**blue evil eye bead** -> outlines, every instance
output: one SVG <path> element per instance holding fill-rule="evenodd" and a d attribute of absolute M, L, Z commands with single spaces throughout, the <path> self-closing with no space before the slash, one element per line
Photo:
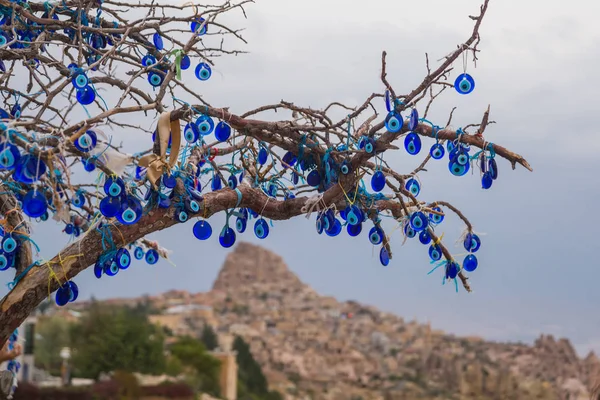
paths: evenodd
<path fill-rule="evenodd" d="M 396 133 L 400 131 L 403 125 L 403 120 L 401 115 L 395 111 L 391 111 L 393 112 L 389 112 L 384 121 L 386 129 L 391 133 Z"/>
<path fill-rule="evenodd" d="M 376 227 L 372 227 L 369 233 L 369 240 L 373 245 L 377 245 L 383 242 L 384 234 L 382 230 Z"/>
<path fill-rule="evenodd" d="M 7 254 L 13 254 L 18 248 L 18 243 L 14 237 L 10 234 L 8 234 L 3 237 L 1 244 L 2 244 L 2 251 Z"/>
<path fill-rule="evenodd" d="M 293 184 L 296 185 L 297 185 L 299 181 L 299 177 L 297 173 L 295 171 L 291 173 L 291 179 Z"/>
<path fill-rule="evenodd" d="M 21 107 L 17 102 L 11 109 L 11 116 L 15 119 L 19 119 L 21 115 Z"/>
<path fill-rule="evenodd" d="M 392 104 L 390 92 L 387 89 L 385 92 L 385 101 L 386 109 L 388 112 L 388 113 L 392 111 L 393 107 L 393 102 Z"/>
<path fill-rule="evenodd" d="M 148 75 L 148 82 L 154 87 L 158 87 L 162 84 L 164 79 L 164 75 L 161 73 L 153 72 L 149 72 Z"/>
<path fill-rule="evenodd" d="M 439 143 L 435 143 L 431 148 L 430 150 L 430 154 L 432 158 L 437 160 L 442 159 L 445 153 L 444 147 L 440 144 Z"/>
<path fill-rule="evenodd" d="M 79 103 L 83 105 L 88 105 L 92 103 L 95 99 L 96 98 L 96 94 L 92 87 L 88 85 L 81 89 L 78 89 L 76 93 L 76 98 Z"/>
<path fill-rule="evenodd" d="M 130 266 L 131 262 L 131 257 L 129 252 L 126 248 L 122 248 L 117 251 L 115 258 L 115 261 L 120 269 L 126 269 Z"/>
<path fill-rule="evenodd" d="M 247 225 L 247 219 L 239 217 L 236 220 L 236 230 L 240 233 L 241 233 L 245 232 Z"/>
<path fill-rule="evenodd" d="M 185 223 L 188 219 L 189 218 L 187 212 L 186 212 L 182 210 L 176 214 L 176 220 L 181 223 Z"/>
<path fill-rule="evenodd" d="M 34 182 L 38 180 L 46 171 L 47 167 L 45 163 L 36 157 L 29 155 L 25 155 L 20 157 L 15 167 L 15 171 L 13 175 L 13 179 L 20 182 L 29 184 Z"/>
<path fill-rule="evenodd" d="M 482 187 L 483 189 L 487 189 L 491 188 L 493 181 L 491 173 L 488 171 L 489 172 L 485 172 L 482 177 Z"/>
<path fill-rule="evenodd" d="M 122 203 L 120 197 L 115 197 L 107 196 L 100 201 L 99 208 L 102 215 L 108 218 L 115 217 L 120 211 L 122 207 Z"/>
<path fill-rule="evenodd" d="M 73 224 L 69 223 L 65 226 L 64 232 L 69 235 L 73 234 L 75 226 Z"/>
<path fill-rule="evenodd" d="M 465 258 L 462 265 L 463 269 L 467 271 L 468 272 L 474 272 L 478 265 L 478 261 L 475 255 L 471 254 L 470 254 L 465 257 Z"/>
<path fill-rule="evenodd" d="M 191 213 L 196 213 L 200 211 L 200 207 L 199 203 L 195 200 L 191 199 L 187 199 L 185 202 L 185 209 Z"/>
<path fill-rule="evenodd" d="M 5 73 L 6 71 L 6 67 L 3 61 L 1 59 L 0 62 L 0 72 Z"/>
<path fill-rule="evenodd" d="M 454 151 L 456 147 L 454 143 L 452 141 L 448 141 L 446 144 L 446 148 L 449 153 L 453 152 Z"/>
<path fill-rule="evenodd" d="M 199 220 L 194 224 L 193 229 L 193 233 L 196 238 L 200 240 L 206 240 L 211 237 L 212 233 L 212 228 L 208 221 L 204 220 Z"/>
<path fill-rule="evenodd" d="M 444 215 L 440 215 L 432 213 L 430 213 L 429 216 L 430 221 L 436 224 L 437 224 L 441 223 L 444 219 Z M 436 211 L 441 213 L 442 211 L 440 207 L 434 207 L 432 210 Z"/>
<path fill-rule="evenodd" d="M 221 233 L 219 236 L 219 242 L 223 248 L 228 248 L 232 247 L 236 240 L 236 237 L 235 232 L 232 228 L 228 227 L 226 227 Z"/>
<path fill-rule="evenodd" d="M 290 151 L 289 151 L 283 156 L 282 160 L 286 165 L 283 166 L 288 167 L 293 167 L 295 164 L 297 160 L 297 158 L 295 154 Z"/>
<path fill-rule="evenodd" d="M 422 244 L 427 245 L 431 242 L 431 235 L 430 235 L 428 230 L 424 230 L 420 232 L 419 236 L 419 240 Z"/>
<path fill-rule="evenodd" d="M 268 156 L 268 152 L 265 148 L 261 146 L 261 147 L 258 154 L 257 160 L 260 165 L 264 165 L 267 161 Z"/>
<path fill-rule="evenodd" d="M 12 267 L 13 263 L 13 258 L 9 255 L 2 253 L 0 253 L 0 271 L 4 271 Z"/>
<path fill-rule="evenodd" d="M 15 145 L 6 142 L 0 145 L 0 170 L 9 170 L 14 169 L 21 156 L 19 150 Z"/>
<path fill-rule="evenodd" d="M 460 270 L 460 266 L 454 261 L 450 262 L 446 262 L 446 278 L 449 279 L 455 279 L 458 274 Z"/>
<path fill-rule="evenodd" d="M 135 175 L 135 179 L 139 180 L 143 179 L 146 173 L 146 168 L 140 166 L 136 166 Z"/>
<path fill-rule="evenodd" d="M 191 65 L 191 60 L 189 56 L 187 55 L 183 55 L 180 62 L 180 68 L 183 70 L 187 70 Z"/>
<path fill-rule="evenodd" d="M 93 159 L 83 159 L 81 160 L 85 171 L 90 172 L 94 171 L 96 167 L 95 163 L 94 163 Z"/>
<path fill-rule="evenodd" d="M 359 235 L 361 233 L 362 229 L 362 223 L 361 224 L 360 222 L 354 225 L 347 224 L 347 232 L 349 235 L 350 236 L 355 237 Z"/>
<path fill-rule="evenodd" d="M 121 223 L 125 225 L 130 225 L 134 224 L 139 221 L 142 216 L 143 211 L 142 206 L 140 202 L 136 197 L 129 195 L 123 203 L 121 211 L 116 215 L 117 220 Z"/>
<path fill-rule="evenodd" d="M 55 295 L 55 301 L 56 305 L 60 307 L 64 306 L 69 302 L 71 297 L 70 288 L 67 282 L 64 285 L 60 286 Z"/>
<path fill-rule="evenodd" d="M 149 54 L 142 58 L 141 62 L 144 67 L 148 67 L 155 64 L 156 62 L 156 61 L 155 57 Z"/>
<path fill-rule="evenodd" d="M 74 142 L 74 146 L 80 151 L 84 152 L 88 152 L 96 146 L 97 142 L 97 134 L 92 130 L 88 130 L 83 134 Z"/>
<path fill-rule="evenodd" d="M 145 257 L 145 261 L 150 265 L 153 265 L 157 263 L 159 259 L 159 255 L 157 251 L 154 249 L 149 249 L 146 253 Z"/>
<path fill-rule="evenodd" d="M 310 186 L 314 187 L 318 187 L 320 185 L 321 179 L 320 175 L 318 170 L 315 169 L 308 174 L 307 178 L 307 182 Z"/>
<path fill-rule="evenodd" d="M 470 162 L 469 161 L 469 156 L 467 152 L 463 150 L 459 150 L 455 152 L 456 153 L 452 156 L 452 160 L 460 165 L 465 165 Z"/>
<path fill-rule="evenodd" d="M 153 42 L 156 49 L 160 51 L 161 50 L 163 50 L 164 46 L 163 40 L 159 33 L 158 32 L 153 34 Z"/>
<path fill-rule="evenodd" d="M 262 218 L 259 218 L 255 223 L 254 228 L 254 232 L 256 236 L 260 239 L 263 239 L 267 237 L 269 233 L 269 228 L 268 224 L 266 220 Z"/>
<path fill-rule="evenodd" d="M 212 191 L 216 191 L 221 189 L 222 188 L 222 184 L 221 180 L 218 175 L 217 177 L 216 174 L 212 179 L 211 183 L 211 187 Z"/>
<path fill-rule="evenodd" d="M 490 158 L 488 162 L 488 170 L 492 179 L 495 180 L 498 178 L 498 169 L 497 164 L 494 158 Z"/>
<path fill-rule="evenodd" d="M 416 236 L 416 232 L 412 226 L 410 220 L 405 223 L 404 224 L 403 231 L 406 237 L 410 238 L 414 238 Z"/>
<path fill-rule="evenodd" d="M 410 223 L 411 227 L 416 231 L 414 232 L 420 232 L 426 229 L 427 229 L 428 223 L 429 223 L 428 219 L 425 215 L 425 214 L 419 211 L 412 214 L 410 218 Z"/>
<path fill-rule="evenodd" d="M 378 170 L 374 174 L 371 179 L 371 185 L 372 189 L 376 192 L 379 192 L 383 190 L 385 186 L 386 180 L 385 176 L 382 171 Z"/>
<path fill-rule="evenodd" d="M 231 133 L 231 128 L 226 122 L 222 121 L 221 121 L 216 125 L 215 130 L 215 138 L 219 141 L 223 142 L 227 140 L 230 137 Z"/>
<path fill-rule="evenodd" d="M 104 264 L 101 263 L 99 259 L 95 264 L 94 267 L 94 274 L 97 279 L 100 279 L 102 276 L 104 272 Z"/>
<path fill-rule="evenodd" d="M 105 180 L 103 190 L 108 196 L 115 197 L 122 195 L 125 191 L 125 185 L 122 179 L 117 177 L 117 178 L 110 177 Z"/>
<path fill-rule="evenodd" d="M 162 178 L 162 182 L 165 187 L 171 189 L 175 188 L 175 187 L 177 184 L 177 180 L 175 176 L 173 175 L 163 175 Z"/>
<path fill-rule="evenodd" d="M 205 20 L 205 19 L 200 17 L 191 22 L 190 28 L 191 26 L 191 31 L 195 33 L 200 36 L 206 34 L 207 30 L 207 24 L 204 24 Z"/>
<path fill-rule="evenodd" d="M 22 206 L 23 212 L 27 215 L 32 218 L 36 218 L 40 217 L 46 213 L 47 209 L 47 201 L 44 195 L 40 192 L 34 189 L 29 191 L 25 196 L 22 201 Z"/>
<path fill-rule="evenodd" d="M 464 95 L 471 93 L 474 89 L 475 85 L 474 79 L 468 74 L 465 73 L 458 76 L 455 81 L 454 86 L 457 92 Z"/>
<path fill-rule="evenodd" d="M 210 116 L 206 115 L 201 115 L 197 118 L 196 122 L 196 126 L 197 125 L 200 131 L 201 135 L 206 136 L 213 132 L 214 128 L 214 122 Z"/>
<path fill-rule="evenodd" d="M 196 142 L 199 138 L 201 134 L 200 130 L 197 125 L 193 122 L 187 123 L 184 129 L 184 138 L 188 143 L 192 144 Z"/>
<path fill-rule="evenodd" d="M 470 167 L 470 163 L 465 163 L 467 164 L 462 165 L 454 161 L 450 161 L 448 167 L 450 172 L 455 176 L 463 176 L 469 171 Z"/>
<path fill-rule="evenodd" d="M 418 134 L 414 133 L 415 132 L 411 132 L 405 137 L 404 146 L 405 148 L 408 153 L 412 155 L 415 155 L 419 153 L 421 149 L 421 140 Z"/>
<path fill-rule="evenodd" d="M 88 85 L 89 81 L 86 75 L 82 72 L 78 72 L 73 76 L 72 81 L 73 86 L 78 89 L 82 89 L 86 87 Z"/>
<path fill-rule="evenodd" d="M 69 288 L 70 296 L 69 302 L 73 302 L 78 298 L 79 290 L 77 286 L 74 281 L 69 281 L 68 284 Z"/>
<path fill-rule="evenodd" d="M 366 153 L 371 154 L 375 151 L 375 143 L 374 139 L 370 138 L 366 138 L 368 139 L 364 142 L 364 149 Z"/>
<path fill-rule="evenodd" d="M 360 213 L 356 206 L 354 206 L 350 208 L 350 209 L 346 214 L 346 219 L 349 225 L 357 225 L 361 223 L 362 222 L 360 218 Z"/>
<path fill-rule="evenodd" d="M 408 126 L 409 131 L 413 131 L 418 128 L 419 116 L 417 109 L 412 109 L 409 119 Z"/>
<path fill-rule="evenodd" d="M 471 233 L 467 233 L 464 240 L 463 244 L 465 249 L 470 252 L 474 253 L 478 251 L 481 245 L 481 243 L 480 239 L 477 234 Z"/>
<path fill-rule="evenodd" d="M 383 266 L 388 266 L 390 261 L 389 253 L 385 247 L 386 246 L 382 246 L 380 250 L 380 254 L 379 257 L 380 261 Z"/>
<path fill-rule="evenodd" d="M 143 258 L 144 258 L 144 251 L 142 248 L 142 247 L 137 246 L 134 251 L 134 255 L 135 259 L 140 260 Z"/>
<path fill-rule="evenodd" d="M 83 193 L 79 193 L 81 192 L 75 194 L 71 201 L 73 205 L 79 208 L 83 207 L 85 203 L 85 198 L 83 194 Z"/>
<path fill-rule="evenodd" d="M 348 175 L 351 171 L 351 165 L 349 161 L 348 160 L 344 160 L 341 165 L 340 170 L 340 172 L 344 175 Z"/>
<path fill-rule="evenodd" d="M 406 182 L 405 188 L 415 197 L 419 195 L 420 191 L 420 186 L 419 182 L 416 179 L 412 178 Z"/>
<path fill-rule="evenodd" d="M 203 62 L 198 64 L 195 70 L 195 74 L 198 80 L 205 81 L 207 80 L 211 77 L 212 73 L 211 67 L 206 63 Z"/>
<path fill-rule="evenodd" d="M 316 229 L 318 234 L 322 234 L 324 229 L 324 220 L 322 215 L 318 215 L 316 221 Z"/>
<path fill-rule="evenodd" d="M 440 246 L 436 244 L 434 244 L 429 247 L 428 253 L 432 261 L 436 261 L 440 260 L 443 254 Z"/>
<path fill-rule="evenodd" d="M 338 219 L 334 218 L 332 224 L 331 222 L 328 228 L 329 229 L 325 229 L 325 233 L 330 237 L 334 237 L 340 234 L 342 227 L 341 223 Z"/>
<path fill-rule="evenodd" d="M 244 171 L 243 171 L 239 174 L 238 181 L 238 182 L 242 183 L 244 178 Z"/>
<path fill-rule="evenodd" d="M 277 197 L 278 188 L 276 184 L 274 182 L 270 182 L 267 186 L 267 190 L 266 191 L 269 196 L 275 198 Z"/>

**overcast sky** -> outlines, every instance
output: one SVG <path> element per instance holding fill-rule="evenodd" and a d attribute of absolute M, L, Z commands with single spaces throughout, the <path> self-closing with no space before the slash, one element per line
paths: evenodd
<path fill-rule="evenodd" d="M 371 304 L 404 317 L 426 322 L 452 333 L 480 335 L 490 339 L 530 342 L 542 332 L 570 338 L 582 356 L 590 349 L 600 350 L 600 302 L 597 233 L 600 217 L 593 201 L 600 197 L 599 160 L 600 143 L 595 115 L 599 110 L 597 66 L 600 62 L 600 28 L 591 16 L 600 15 L 600 2 L 576 0 L 566 5 L 563 1 L 492 0 L 480 33 L 482 37 L 478 68 L 468 67 L 476 82 L 476 90 L 467 97 L 450 90 L 435 104 L 430 119 L 442 126 L 455 105 L 454 127 L 478 121 L 489 103 L 496 123 L 487 129 L 485 138 L 526 156 L 534 170 L 533 174 L 521 168 L 513 171 L 505 160 L 499 161 L 499 178 L 489 192 L 481 189 L 477 174 L 458 178 L 449 175 L 446 161 L 431 162 L 429 172 L 421 175 L 423 200 L 447 200 L 465 212 L 478 232 L 484 232 L 477 271 L 470 275 L 474 293 L 455 293 L 453 285 L 441 286 L 442 272 L 430 275 L 427 248 L 415 240 L 403 245 L 398 231 L 392 237 L 393 261 L 383 268 L 365 234 L 353 239 L 344 233 L 335 238 L 316 235 L 314 221 L 299 217 L 292 221 L 276 222 L 268 239 L 261 241 L 249 233 L 237 238 L 260 244 L 282 255 L 293 271 L 320 293 Z M 439 59 L 468 37 L 473 23 L 467 16 L 478 12 L 480 0 L 428 0 L 416 1 L 380 0 L 369 3 L 350 0 L 260 0 L 246 8 L 248 21 L 231 14 L 226 22 L 245 29 L 247 55 L 218 59 L 210 82 L 195 82 L 191 71 L 186 79 L 215 106 L 229 106 L 238 113 L 281 99 L 316 108 L 335 100 L 354 106 L 374 91 L 383 91 L 379 78 L 382 49 L 388 52 L 388 78 L 398 92 L 405 93 L 418 84 L 425 73 L 424 52 L 428 52 L 431 60 Z M 139 262 L 115 278 L 94 279 L 91 269 L 75 277 L 83 297 L 134 296 L 180 288 L 194 292 L 209 290 L 228 251 L 220 247 L 216 236 L 206 243 L 195 240 L 191 223 L 151 236 L 171 250 L 175 267 L 163 261 L 153 267 Z M 35 238 L 43 245 L 42 256 L 51 257 L 67 240 L 66 235 L 57 240 L 52 222 L 37 228 Z M 422 159 L 397 151 L 386 155 L 386 160 L 402 172 L 412 170 Z M 445 233 L 446 244 L 452 245 L 463 229 L 452 217 L 437 230 Z M 225 221 L 223 215 L 212 218 L 213 228 Z M 462 245 L 451 249 L 462 254 Z"/>

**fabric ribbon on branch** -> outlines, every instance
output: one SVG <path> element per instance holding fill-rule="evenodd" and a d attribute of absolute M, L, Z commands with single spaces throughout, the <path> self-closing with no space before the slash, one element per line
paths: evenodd
<path fill-rule="evenodd" d="M 157 139 L 159 143 L 160 154 L 149 154 L 141 158 L 139 164 L 141 166 L 147 168 L 147 176 L 154 189 L 158 189 L 158 182 L 165 171 L 172 168 L 177 161 L 180 147 L 181 135 L 181 129 L 179 120 L 170 121 L 171 112 L 167 112 L 160 115 L 157 128 Z M 170 137 L 172 138 L 171 151 L 167 161 L 167 152 Z"/>

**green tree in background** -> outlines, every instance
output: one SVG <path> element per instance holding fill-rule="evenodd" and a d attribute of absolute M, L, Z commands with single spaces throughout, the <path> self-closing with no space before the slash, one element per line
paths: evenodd
<path fill-rule="evenodd" d="M 70 324 L 65 320 L 58 318 L 40 318 L 36 326 L 35 344 L 34 349 L 35 362 L 37 367 L 45 370 L 54 375 L 59 375 L 62 362 L 60 355 L 61 349 L 70 345 Z"/>
<path fill-rule="evenodd" d="M 188 337 L 183 337 L 170 347 L 171 356 L 180 362 L 188 376 L 188 383 L 198 391 L 218 397 L 220 393 L 219 379 L 220 367 L 220 361 L 209 354 L 201 341 Z M 177 365 L 177 361 L 169 360 L 169 367 L 172 368 Z"/>
<path fill-rule="evenodd" d="M 250 346 L 240 337 L 236 336 L 233 345 L 233 350 L 237 352 L 236 359 L 238 366 L 238 400 L 279 400 L 283 398 L 279 392 L 275 391 L 269 391 L 268 384 L 260 366 L 254 358 L 250 350 Z"/>
<path fill-rule="evenodd" d="M 160 329 L 149 323 L 146 316 L 131 309 L 109 307 L 94 303 L 90 308 L 87 313 L 78 324 L 74 325 L 71 331 L 73 358 L 74 375 L 88 378 L 97 379 L 101 373 L 107 373 L 118 370 L 129 372 L 137 372 L 149 374 L 159 374 L 165 371 L 164 338 Z"/>
<path fill-rule="evenodd" d="M 216 334 L 210 325 L 205 324 L 200 339 L 208 351 L 212 351 L 219 347 L 218 338 Z"/>

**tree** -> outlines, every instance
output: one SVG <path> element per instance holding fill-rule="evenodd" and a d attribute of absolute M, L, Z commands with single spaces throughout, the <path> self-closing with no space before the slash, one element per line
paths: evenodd
<path fill-rule="evenodd" d="M 220 390 L 219 383 L 220 361 L 209 354 L 203 344 L 198 340 L 188 337 L 183 337 L 170 347 L 170 352 L 172 356 L 179 360 L 182 365 L 187 366 L 190 373 L 190 384 L 199 391 L 205 393 L 215 396 L 219 396 Z"/>
<path fill-rule="evenodd" d="M 35 351 L 34 352 L 36 365 L 41 368 L 55 375 L 60 375 L 60 370 L 62 363 L 62 359 L 59 352 L 70 344 L 70 323 L 59 317 L 46 317 L 40 319 L 36 325 Z"/>
<path fill-rule="evenodd" d="M 219 345 L 218 338 L 216 334 L 210 325 L 205 324 L 200 339 L 206 348 L 207 350 L 211 351 L 216 349 Z"/>
<path fill-rule="evenodd" d="M 235 337 L 232 350 L 236 351 L 236 359 L 238 366 L 238 398 L 241 400 L 279 400 L 283 396 L 278 392 L 269 390 L 267 380 L 263 373 L 262 369 L 251 353 L 250 346 L 239 336 Z"/>
<path fill-rule="evenodd" d="M 434 230 L 447 212 L 455 212 L 465 224 L 465 245 L 472 253 L 480 244 L 467 217 L 453 205 L 443 201 L 425 202 L 417 198 L 421 187 L 414 175 L 423 172 L 432 158 L 440 158 L 447 143 L 450 173 L 461 176 L 476 163 L 482 172 L 482 185 L 488 189 L 497 175 L 496 155 L 531 170 L 525 158 L 485 139 L 484 134 L 490 122 L 489 106 L 478 124 L 461 121 L 462 129 L 451 129 L 452 115 L 440 126 L 427 120 L 430 104 L 452 85 L 453 63 L 462 57 L 465 67 L 470 53 L 477 60 L 480 27 L 490 0 L 484 0 L 469 38 L 433 67 L 427 58 L 427 74 L 409 93 L 397 93 L 387 80 L 386 52 L 382 52 L 381 89 L 367 97 L 362 104 L 351 107 L 335 102 L 320 110 L 284 101 L 241 113 L 213 106 L 186 85 L 180 77 L 194 59 L 196 76 L 202 81 L 210 78 L 212 65 L 219 56 L 242 53 L 230 47 L 228 38 L 244 41 L 239 30 L 224 27 L 219 18 L 224 13 L 243 10 L 250 1 L 228 2 L 219 7 L 187 4 L 68 0 L 54 4 L 38 1 L 0 0 L 2 31 L 0 87 L 8 109 L 1 111 L 0 137 L 2 142 L 0 208 L 3 219 L 3 250 L 0 267 L 13 266 L 16 274 L 9 293 L 0 303 L 0 344 L 5 340 L 52 290 L 61 304 L 74 300 L 79 289 L 70 280 L 92 264 L 98 276 L 114 274 L 129 263 L 128 247 L 151 263 L 168 254 L 144 236 L 197 216 L 205 218 L 194 225 L 194 235 L 205 240 L 212 232 L 206 219 L 218 212 L 227 212 L 227 225 L 213 228 L 224 248 L 232 246 L 238 233 L 254 218 L 254 234 L 265 238 L 270 228 L 265 219 L 280 220 L 316 213 L 317 230 L 335 237 L 345 225 L 350 235 L 358 235 L 363 225 L 372 227 L 368 238 L 380 246 L 380 259 L 386 266 L 393 253 L 379 217 L 386 214 L 402 224 L 404 235 L 431 244 L 430 254 L 443 268 L 443 276 L 470 291 L 466 272 L 477 267 L 473 253 L 462 263 L 454 259 Z M 51 217 L 65 225 L 65 232 L 79 238 L 46 261 L 33 262 L 28 216 L 43 222 Z M 434 139 L 431 152 L 415 170 L 401 173 L 389 168 L 383 158 L 401 138 L 409 155 L 420 153 L 422 138 Z M 134 129 L 156 134 L 130 156 L 115 146 L 118 136 Z M 470 75 L 458 74 L 456 90 L 465 94 L 474 88 Z M 158 116 L 157 128 L 146 129 L 135 124 Z M 118 96 L 108 104 L 101 94 L 110 91 Z M 290 116 L 273 123 L 271 113 Z M 102 172 L 98 184 L 91 170 Z M 181 146 L 181 123 L 186 146 Z M 100 127 L 108 128 L 113 135 L 101 132 Z"/>
<path fill-rule="evenodd" d="M 71 332 L 71 345 L 73 352 L 73 359 L 74 373 L 80 376 L 95 379 L 102 373 L 108 373 L 116 371 L 131 372 L 138 372 L 150 374 L 162 374 L 165 370 L 164 339 L 160 330 L 149 322 L 146 317 L 140 315 L 128 308 L 118 308 L 94 304 L 80 322 L 74 326 Z"/>

